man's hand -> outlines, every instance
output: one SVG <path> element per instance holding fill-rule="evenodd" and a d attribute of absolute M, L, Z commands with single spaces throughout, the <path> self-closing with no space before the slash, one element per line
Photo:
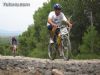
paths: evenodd
<path fill-rule="evenodd" d="M 52 24 L 53 27 L 57 28 L 59 26 L 56 24 Z"/>
<path fill-rule="evenodd" d="M 71 29 L 72 28 L 72 24 L 67 20 L 66 22 L 70 28 Z"/>
<path fill-rule="evenodd" d="M 69 24 L 70 30 L 72 28 L 72 24 L 70 22 Z"/>
<path fill-rule="evenodd" d="M 51 21 L 53 20 L 49 18 L 48 17 L 48 22 L 51 26 L 52 24 L 52 27 L 57 28 L 59 26 Z"/>
<path fill-rule="evenodd" d="M 58 25 L 56 24 L 52 24 L 53 28 L 52 31 L 55 31 L 57 29 Z"/>

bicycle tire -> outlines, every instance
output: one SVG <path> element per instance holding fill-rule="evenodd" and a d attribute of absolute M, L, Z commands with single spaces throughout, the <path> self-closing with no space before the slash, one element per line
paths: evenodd
<path fill-rule="evenodd" d="M 63 49 L 62 47 L 63 51 L 62 49 L 64 56 L 63 54 L 63 58 L 66 60 L 69 60 L 70 56 L 71 48 L 71 43 L 68 36 L 65 36 L 62 41 L 62 45 Z"/>
<path fill-rule="evenodd" d="M 51 60 L 54 60 L 56 57 L 56 50 L 55 45 L 56 44 L 52 43 L 53 44 L 49 43 L 48 48 L 48 55 Z"/>

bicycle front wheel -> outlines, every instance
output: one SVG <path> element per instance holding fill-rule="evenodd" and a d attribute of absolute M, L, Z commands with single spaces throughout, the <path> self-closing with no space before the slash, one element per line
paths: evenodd
<path fill-rule="evenodd" d="M 63 50 L 61 51 L 63 51 L 63 55 L 64 59 L 69 60 L 70 56 L 71 48 L 71 44 L 70 40 L 68 36 L 67 36 L 63 38 L 62 43 Z"/>

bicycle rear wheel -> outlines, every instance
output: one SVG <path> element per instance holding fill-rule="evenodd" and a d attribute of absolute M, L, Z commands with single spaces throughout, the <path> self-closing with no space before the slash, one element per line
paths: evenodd
<path fill-rule="evenodd" d="M 65 36 L 62 41 L 62 45 L 63 49 L 62 47 L 63 51 L 62 49 L 63 53 L 63 57 L 65 60 L 69 60 L 70 56 L 71 48 L 71 44 L 70 40 L 68 36 Z"/>
<path fill-rule="evenodd" d="M 54 60 L 56 57 L 56 48 L 54 43 L 49 43 L 48 48 L 48 55 L 51 60 Z"/>

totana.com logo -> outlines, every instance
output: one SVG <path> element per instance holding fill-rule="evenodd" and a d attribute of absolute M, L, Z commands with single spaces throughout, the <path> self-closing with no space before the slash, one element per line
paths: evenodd
<path fill-rule="evenodd" d="M 4 2 L 3 5 L 5 7 L 29 7 L 30 5 L 30 3 L 12 3 L 8 2 L 10 3 Z"/>

